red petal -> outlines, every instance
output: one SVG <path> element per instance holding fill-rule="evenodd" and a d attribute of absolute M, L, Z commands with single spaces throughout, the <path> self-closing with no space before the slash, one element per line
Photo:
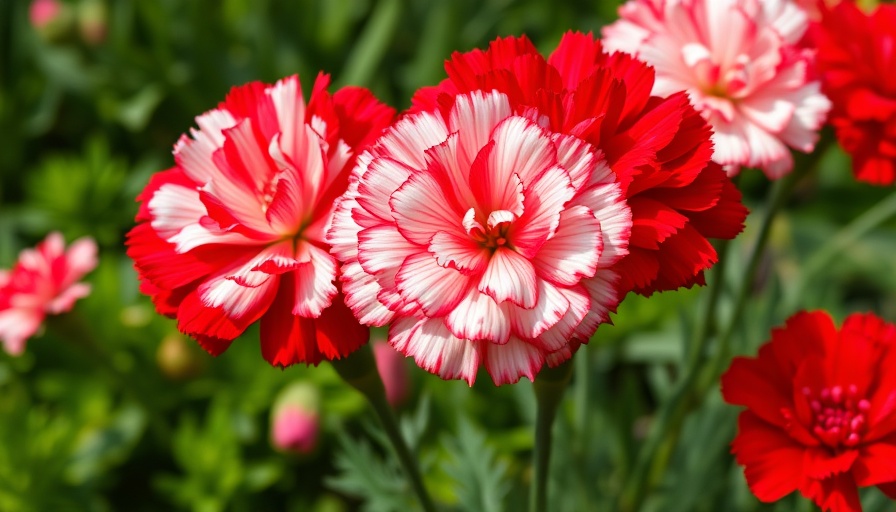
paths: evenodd
<path fill-rule="evenodd" d="M 896 436 L 891 436 L 886 439 L 882 439 L 876 442 L 862 446 L 860 450 L 860 456 L 853 468 L 853 475 L 857 484 L 862 487 L 887 483 L 896 481 Z"/>
<path fill-rule="evenodd" d="M 826 512 L 861 512 L 862 508 L 859 499 L 856 485 L 850 473 L 842 473 L 824 480 L 807 479 L 800 488 L 801 494 L 805 497 L 811 499 Z"/>
<path fill-rule="evenodd" d="M 744 472 L 751 491 L 763 502 L 773 502 L 797 489 L 805 477 L 803 465 L 805 448 L 797 444 L 782 430 L 766 423 L 750 411 L 745 411 L 740 414 L 738 422 L 738 433 L 732 444 L 732 449 L 738 463 L 744 467 Z"/>

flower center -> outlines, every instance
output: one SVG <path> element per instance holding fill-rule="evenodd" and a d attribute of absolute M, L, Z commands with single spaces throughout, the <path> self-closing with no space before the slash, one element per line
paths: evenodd
<path fill-rule="evenodd" d="M 484 227 L 476 218 L 475 210 L 471 207 L 464 219 L 464 226 L 469 236 L 477 243 L 484 247 L 494 251 L 501 247 L 511 247 L 509 237 L 509 233 L 512 223 L 518 217 L 513 213 L 506 210 L 498 210 L 491 212 Z"/>
<path fill-rule="evenodd" d="M 814 393 L 810 388 L 804 387 L 802 391 L 807 400 L 812 411 L 814 423 L 812 431 L 824 444 L 835 448 L 840 446 L 853 447 L 858 444 L 866 427 L 866 415 L 870 407 L 869 401 L 863 398 L 859 399 L 857 395 L 858 388 L 854 385 L 850 385 L 845 389 L 840 385 L 822 388 L 819 393 Z"/>

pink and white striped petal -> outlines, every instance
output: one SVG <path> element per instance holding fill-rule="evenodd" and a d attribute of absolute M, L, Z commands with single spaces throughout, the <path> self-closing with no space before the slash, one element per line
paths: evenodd
<path fill-rule="evenodd" d="M 420 172 L 412 175 L 393 193 L 389 204 L 398 229 L 407 240 L 425 247 L 438 231 L 459 231 L 463 230 L 461 223 L 463 212 L 456 203 L 446 200 L 441 185 L 434 176 L 427 172 Z"/>
<path fill-rule="evenodd" d="M 436 317 L 443 316 L 453 309 L 463 299 L 471 285 L 471 278 L 462 274 L 457 270 L 440 266 L 432 255 L 428 252 L 422 252 L 408 257 L 401 266 L 395 278 L 398 293 L 406 302 L 419 304 L 425 314 L 429 317 Z"/>
<path fill-rule="evenodd" d="M 473 91 L 467 94 L 457 96 L 448 120 L 448 128 L 451 133 L 459 133 L 458 156 L 458 162 L 461 168 L 469 168 L 481 149 L 487 145 L 492 138 L 492 132 L 497 125 L 512 114 L 510 103 L 507 96 L 497 91 Z"/>
<path fill-rule="evenodd" d="M 578 205 L 562 211 L 558 228 L 553 237 L 543 244 L 532 262 L 540 277 L 559 285 L 572 286 L 578 283 L 581 279 L 593 276 L 597 270 L 599 260 L 603 247 L 601 224 L 595 217 L 591 210 L 584 206 Z"/>
<path fill-rule="evenodd" d="M 478 287 L 479 291 L 490 296 L 499 304 L 508 301 L 526 309 L 534 307 L 537 301 L 537 286 L 535 269 L 530 261 L 515 251 L 504 247 L 499 247 L 492 255 L 487 267 L 479 282 Z"/>
<path fill-rule="evenodd" d="M 482 347 L 482 356 L 486 367 L 495 385 L 510 384 L 517 382 L 523 376 L 527 377 L 530 381 L 534 381 L 535 377 L 544 365 L 545 360 L 543 351 L 531 344 L 512 336 L 506 344 L 485 343 Z"/>
<path fill-rule="evenodd" d="M 507 343 L 510 337 L 511 324 L 508 312 L 510 304 L 499 304 L 490 296 L 480 292 L 474 288 L 470 288 L 466 295 L 446 317 L 446 325 L 456 337 L 469 340 L 482 340 L 499 344 Z"/>
<path fill-rule="evenodd" d="M 472 386 L 480 363 L 480 349 L 478 343 L 455 337 L 445 325 L 442 319 L 419 319 L 412 317 L 404 317 L 391 324 L 389 335 L 390 342 L 395 349 L 413 358 L 418 366 L 439 376 L 444 379 L 462 379 Z"/>
<path fill-rule="evenodd" d="M 338 292 L 334 282 L 336 274 L 337 262 L 332 256 L 322 249 L 308 242 L 300 242 L 297 248 L 297 259 L 301 261 L 307 258 L 307 262 L 300 265 L 290 274 L 283 278 L 293 277 L 295 281 L 295 302 L 293 306 L 293 314 L 305 317 L 316 318 L 329 306 Z"/>

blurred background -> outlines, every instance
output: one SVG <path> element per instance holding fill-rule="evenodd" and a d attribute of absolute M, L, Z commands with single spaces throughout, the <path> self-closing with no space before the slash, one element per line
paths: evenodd
<path fill-rule="evenodd" d="M 177 332 L 173 321 L 157 316 L 149 300 L 138 293 L 136 276 L 122 246 L 136 211 L 135 198 L 152 173 L 172 166 L 171 147 L 199 114 L 217 105 L 232 86 L 255 80 L 269 82 L 298 72 L 307 91 L 319 69 L 332 74 L 334 85 L 361 84 L 398 109 L 406 108 L 415 89 L 443 79 L 443 62 L 453 52 L 486 46 L 495 36 L 526 34 L 547 54 L 566 30 L 595 31 L 615 18 L 617 1 L 457 0 L 37 0 L 0 0 L 0 268 L 11 268 L 19 251 L 58 229 L 68 241 L 90 234 L 100 245 L 100 265 L 87 279 L 94 291 L 69 314 L 52 320 L 19 358 L 0 353 L 0 511 L 311 511 L 318 512 L 415 510 L 416 506 L 362 398 L 340 382 L 330 367 L 274 369 L 261 358 L 256 328 L 251 329 L 223 355 L 214 359 Z M 650 422 L 680 370 L 685 345 L 700 320 L 706 295 L 695 289 L 627 299 L 616 315 L 577 356 L 574 379 L 556 427 L 552 503 L 556 511 L 613 510 Z M 803 181 L 777 223 L 736 342 L 738 352 L 754 352 L 770 330 L 800 308 L 827 308 L 839 320 L 852 311 L 874 311 L 889 320 L 896 319 L 896 225 L 890 218 L 860 236 L 852 221 L 892 191 L 855 183 L 848 158 L 830 143 L 821 147 L 818 171 Z M 529 381 L 496 389 L 484 372 L 471 391 L 464 382 L 444 382 L 382 348 L 405 432 L 420 455 L 428 485 L 447 510 L 499 512 L 523 509 L 529 480 L 534 406 Z M 738 410 L 722 403 L 716 386 L 696 401 L 676 446 L 664 446 L 665 470 L 652 475 L 645 511 L 811 510 L 793 496 L 772 507 L 759 505 L 728 453 Z M 725 280 L 737 284 L 758 225 L 751 215 L 746 232 L 731 245 Z M 761 213 L 770 185 L 759 171 L 746 171 L 738 182 L 751 209 Z M 866 495 L 867 510 L 885 510 L 881 495 Z M 723 317 L 733 298 L 724 292 L 720 310 Z"/>

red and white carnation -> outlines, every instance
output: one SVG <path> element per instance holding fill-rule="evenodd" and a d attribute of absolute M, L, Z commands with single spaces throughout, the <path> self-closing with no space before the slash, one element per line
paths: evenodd
<path fill-rule="evenodd" d="M 97 266 L 97 246 L 92 238 L 86 237 L 76 240 L 66 249 L 63 237 L 59 232 L 52 232 L 34 249 L 26 249 L 21 252 L 17 262 L 11 270 L 0 270 L 0 340 L 6 353 L 17 355 L 23 352 L 27 339 L 36 334 L 48 314 L 59 314 L 71 310 L 77 300 L 87 296 L 91 289 L 89 284 L 77 282 Z"/>
<path fill-rule="evenodd" d="M 182 137 L 174 147 L 175 167 L 155 175 L 141 195 L 137 226 L 128 235 L 128 251 L 141 277 L 141 289 L 151 296 L 159 312 L 176 318 L 180 330 L 196 339 L 208 352 L 218 355 L 250 325 L 260 319 L 262 356 L 273 365 L 284 366 L 344 357 L 367 341 L 367 329 L 359 325 L 343 302 L 336 279 L 339 269 L 323 237 L 332 218 L 335 200 L 345 191 L 356 154 L 387 127 L 394 113 L 364 88 L 345 87 L 331 96 L 327 91 L 328 76 L 321 74 L 316 80 L 308 104 L 304 101 L 298 78 L 293 76 L 269 85 L 256 82 L 232 89 L 223 103 L 196 119 L 199 128 Z"/>

